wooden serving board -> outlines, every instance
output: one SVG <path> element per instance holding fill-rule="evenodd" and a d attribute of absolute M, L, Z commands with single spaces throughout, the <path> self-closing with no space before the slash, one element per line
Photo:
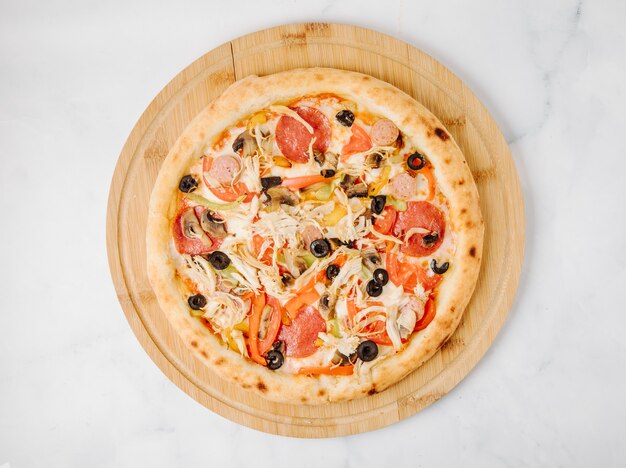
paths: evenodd
<path fill-rule="evenodd" d="M 524 235 L 523 201 L 515 168 L 507 145 L 496 124 L 485 108 L 463 82 L 438 62 L 418 49 L 386 35 L 354 26 L 320 23 L 309 23 L 276 27 L 241 37 L 214 49 L 187 67 L 158 94 L 134 127 L 121 153 L 111 184 L 107 216 L 107 243 L 109 262 L 115 287 L 124 312 L 136 336 L 151 358 L 176 385 L 209 409 L 236 422 L 270 433 L 299 437 L 328 437 L 358 433 L 379 428 L 406 418 L 441 398 L 467 374 L 484 354 L 503 324 L 516 292 L 523 257 Z M 358 71 L 384 80 L 412 95 L 434 113 L 454 136 L 464 153 L 478 185 L 486 228 L 482 269 L 475 293 L 457 331 L 434 357 L 402 381 L 382 393 L 350 402 L 316 406 L 291 405 L 272 402 L 221 380 L 190 353 L 168 323 L 149 284 L 146 271 L 145 234 L 149 197 L 159 169 L 170 148 L 192 118 L 236 80 L 251 74 L 263 75 L 294 68 L 321 66 Z"/>

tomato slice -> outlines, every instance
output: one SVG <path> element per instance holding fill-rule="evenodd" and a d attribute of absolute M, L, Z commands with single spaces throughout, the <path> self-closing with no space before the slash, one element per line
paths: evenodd
<path fill-rule="evenodd" d="M 273 241 L 270 246 L 264 250 L 263 255 L 259 258 L 260 251 L 265 239 L 261 236 L 254 234 L 252 240 L 253 252 L 260 262 L 266 265 L 271 266 L 273 263 Z"/>
<path fill-rule="evenodd" d="M 419 228 L 427 230 L 427 233 L 418 233 L 411 235 L 401 247 L 400 251 L 410 256 L 422 257 L 430 255 L 436 251 L 443 241 L 445 233 L 445 221 L 443 213 L 431 203 L 425 201 L 407 202 L 407 210 L 402 212 L 398 213 L 396 221 L 393 230 L 395 236 L 403 240 L 406 232 L 413 228 Z M 437 238 L 433 241 L 427 242 L 426 236 L 436 234 Z"/>
<path fill-rule="evenodd" d="M 217 187 L 211 187 L 207 180 L 204 177 L 204 173 L 210 170 L 212 162 L 212 158 L 205 157 L 203 160 L 203 179 L 205 184 L 216 197 L 223 201 L 230 202 L 235 201 L 243 195 L 245 195 L 243 202 L 250 202 L 255 195 L 255 192 L 250 192 L 247 186 L 242 182 L 232 185 L 224 185 Z"/>
<path fill-rule="evenodd" d="M 397 212 L 394 208 L 390 206 L 386 206 L 381 214 L 381 216 L 376 218 L 374 224 L 374 229 L 381 234 L 385 234 L 389 233 L 394 224 L 397 216 Z"/>
<path fill-rule="evenodd" d="M 386 324 L 381 321 L 377 321 L 368 325 L 365 329 L 366 332 L 371 333 L 367 338 L 381 345 L 392 345 L 392 342 L 386 331 Z M 355 316 L 358 312 L 353 299 L 349 298 L 347 301 L 347 310 L 349 318 L 353 321 Z M 372 302 L 367 305 L 372 306 L 376 305 L 383 306 L 384 304 L 380 302 Z"/>
<path fill-rule="evenodd" d="M 386 254 L 385 264 L 389 275 L 389 279 L 397 286 L 403 286 L 405 293 L 413 293 L 415 287 L 419 282 L 426 291 L 434 289 L 442 279 L 441 275 L 437 275 L 429 276 L 428 270 L 409 258 L 402 262 L 398 258 L 396 254 L 390 252 Z"/>
<path fill-rule="evenodd" d="M 347 144 L 342 149 L 342 154 L 341 158 L 344 162 L 348 159 L 350 155 L 368 150 L 373 146 L 370 138 L 366 131 L 358 125 L 354 124 L 352 126 L 352 134 Z"/>
<path fill-rule="evenodd" d="M 267 295 L 266 304 L 272 307 L 273 310 L 270 317 L 270 321 L 265 336 L 258 344 L 258 351 L 260 355 L 265 355 L 271 348 L 276 339 L 281 324 L 282 308 L 279 301 L 274 297 Z"/>
<path fill-rule="evenodd" d="M 300 309 L 296 317 L 287 325 L 283 324 L 280 329 L 278 336 L 279 340 L 284 342 L 285 346 L 285 355 L 298 358 L 310 356 L 316 352 L 317 348 L 315 345 L 319 332 L 326 332 L 326 323 L 319 313 L 317 309 L 312 306 L 305 306 Z"/>
<path fill-rule="evenodd" d="M 424 314 L 421 319 L 417 322 L 415 326 L 414 331 L 419 331 L 424 329 L 431 323 L 434 318 L 436 314 L 436 307 L 435 303 L 434 296 L 431 295 L 427 301 L 425 305 Z"/>

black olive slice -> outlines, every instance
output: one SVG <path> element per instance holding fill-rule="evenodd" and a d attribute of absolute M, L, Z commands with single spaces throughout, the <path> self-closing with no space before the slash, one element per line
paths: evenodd
<path fill-rule="evenodd" d="M 335 277 L 337 277 L 340 271 L 340 267 L 339 266 L 335 264 L 330 264 L 326 269 L 326 278 L 332 281 Z"/>
<path fill-rule="evenodd" d="M 418 170 L 424 167 L 426 163 L 424 156 L 416 152 L 409 156 L 407 160 L 407 164 L 409 168 L 414 170 Z"/>
<path fill-rule="evenodd" d="M 193 192 L 198 186 L 198 182 L 193 176 L 189 175 L 184 175 L 186 176 L 182 177 L 179 183 L 179 190 L 182 192 L 186 193 Z"/>
<path fill-rule="evenodd" d="M 329 242 L 325 239 L 318 239 L 311 242 L 310 247 L 311 252 L 315 257 L 320 258 L 327 256 L 330 252 L 330 246 Z"/>
<path fill-rule="evenodd" d="M 388 282 L 389 281 L 389 277 L 388 273 L 385 269 L 381 268 L 377 268 L 373 273 L 373 280 L 380 284 L 381 286 L 385 286 Z"/>
<path fill-rule="evenodd" d="M 367 283 L 366 290 L 367 294 L 371 297 L 377 297 L 381 295 L 383 291 L 383 285 L 378 282 L 374 279 L 372 279 Z"/>
<path fill-rule="evenodd" d="M 336 175 L 336 171 L 332 169 L 324 169 L 320 171 L 320 174 L 325 178 L 330 178 Z"/>
<path fill-rule="evenodd" d="M 223 270 L 230 265 L 230 260 L 228 256 L 224 253 L 220 251 L 214 251 L 209 255 L 208 259 L 212 266 L 217 270 Z"/>
<path fill-rule="evenodd" d="M 433 232 L 431 233 L 426 235 L 422 237 L 422 242 L 425 247 L 428 247 L 435 243 L 438 240 L 439 236 L 437 232 Z"/>
<path fill-rule="evenodd" d="M 342 125 L 346 127 L 351 127 L 354 122 L 355 118 L 354 114 L 349 110 L 345 109 L 337 113 L 335 117 L 338 122 Z"/>
<path fill-rule="evenodd" d="M 433 272 L 440 275 L 444 274 L 449 268 L 449 262 L 445 262 L 439 266 L 437 263 L 436 259 L 432 259 L 431 263 L 430 265 Z"/>
<path fill-rule="evenodd" d="M 188 303 L 191 309 L 196 310 L 200 310 L 207 305 L 207 300 L 205 296 L 201 294 L 196 294 L 191 296 L 188 299 Z"/>
<path fill-rule="evenodd" d="M 284 357 L 282 353 L 277 349 L 273 349 L 267 353 L 265 357 L 267 362 L 267 367 L 271 370 L 276 370 L 282 366 L 284 362 Z"/>
<path fill-rule="evenodd" d="M 261 178 L 261 183 L 263 191 L 264 190 L 280 185 L 282 182 L 282 178 L 278 176 L 272 176 L 268 177 L 265 177 Z"/>
<path fill-rule="evenodd" d="M 384 195 L 378 195 L 373 197 L 372 196 L 371 206 L 370 208 L 372 213 L 377 214 L 381 214 L 386 204 L 386 196 Z"/>
<path fill-rule="evenodd" d="M 360 359 L 365 362 L 371 361 L 377 357 L 378 353 L 378 347 L 376 343 L 370 340 L 367 340 L 360 343 L 357 348 L 357 354 Z"/>

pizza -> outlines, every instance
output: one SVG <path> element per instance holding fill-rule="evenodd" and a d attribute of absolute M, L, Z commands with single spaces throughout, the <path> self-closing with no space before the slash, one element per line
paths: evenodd
<path fill-rule="evenodd" d="M 476 186 L 462 153 L 445 126 L 413 98 L 389 84 L 362 74 L 332 69 L 314 68 L 293 70 L 262 77 L 251 76 L 233 84 L 190 123 L 170 151 L 161 168 L 151 195 L 147 231 L 147 263 L 150 282 L 163 312 L 186 346 L 213 372 L 225 380 L 275 401 L 309 404 L 348 400 L 382 391 L 427 361 L 454 331 L 473 292 L 479 272 L 484 229 Z"/>

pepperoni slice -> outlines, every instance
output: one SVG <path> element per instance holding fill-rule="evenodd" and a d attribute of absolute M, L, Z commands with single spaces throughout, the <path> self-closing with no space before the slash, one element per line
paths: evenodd
<path fill-rule="evenodd" d="M 175 219 L 172 227 L 175 246 L 178 252 L 182 254 L 198 255 L 208 253 L 216 249 L 217 247 L 209 236 L 201 230 L 200 222 L 195 213 L 193 208 L 188 208 L 180 211 L 180 212 Z M 197 222 L 195 228 L 201 233 L 199 239 L 191 239 L 183 235 L 183 228 L 182 226 L 183 218 L 189 216 L 193 216 Z"/>
<path fill-rule="evenodd" d="M 295 162 L 307 163 L 309 159 L 308 151 L 311 140 L 314 138 L 313 148 L 323 152 L 327 150 L 330 142 L 331 130 L 328 120 L 323 113 L 313 107 L 293 107 L 294 111 L 313 128 L 314 132 L 312 135 L 303 124 L 290 116 L 284 115 L 280 118 L 276 126 L 276 134 L 275 132 L 277 146 L 285 157 Z"/>
<path fill-rule="evenodd" d="M 427 233 L 416 233 L 410 237 L 401 247 L 401 251 L 408 255 L 419 257 L 428 256 L 437 250 L 441 244 L 443 240 L 445 232 L 445 222 L 443 213 L 431 203 L 425 201 L 407 202 L 407 211 L 399 212 L 393 230 L 393 234 L 403 240 L 406 232 L 413 228 L 421 228 L 427 230 Z"/>
<path fill-rule="evenodd" d="M 285 345 L 285 355 L 298 358 L 310 356 L 318 350 L 314 343 L 318 337 L 318 332 L 326 332 L 326 325 L 318 310 L 311 306 L 307 306 L 300 309 L 297 315 L 288 326 L 283 324 L 278 335 L 278 340 L 283 341 Z"/>

